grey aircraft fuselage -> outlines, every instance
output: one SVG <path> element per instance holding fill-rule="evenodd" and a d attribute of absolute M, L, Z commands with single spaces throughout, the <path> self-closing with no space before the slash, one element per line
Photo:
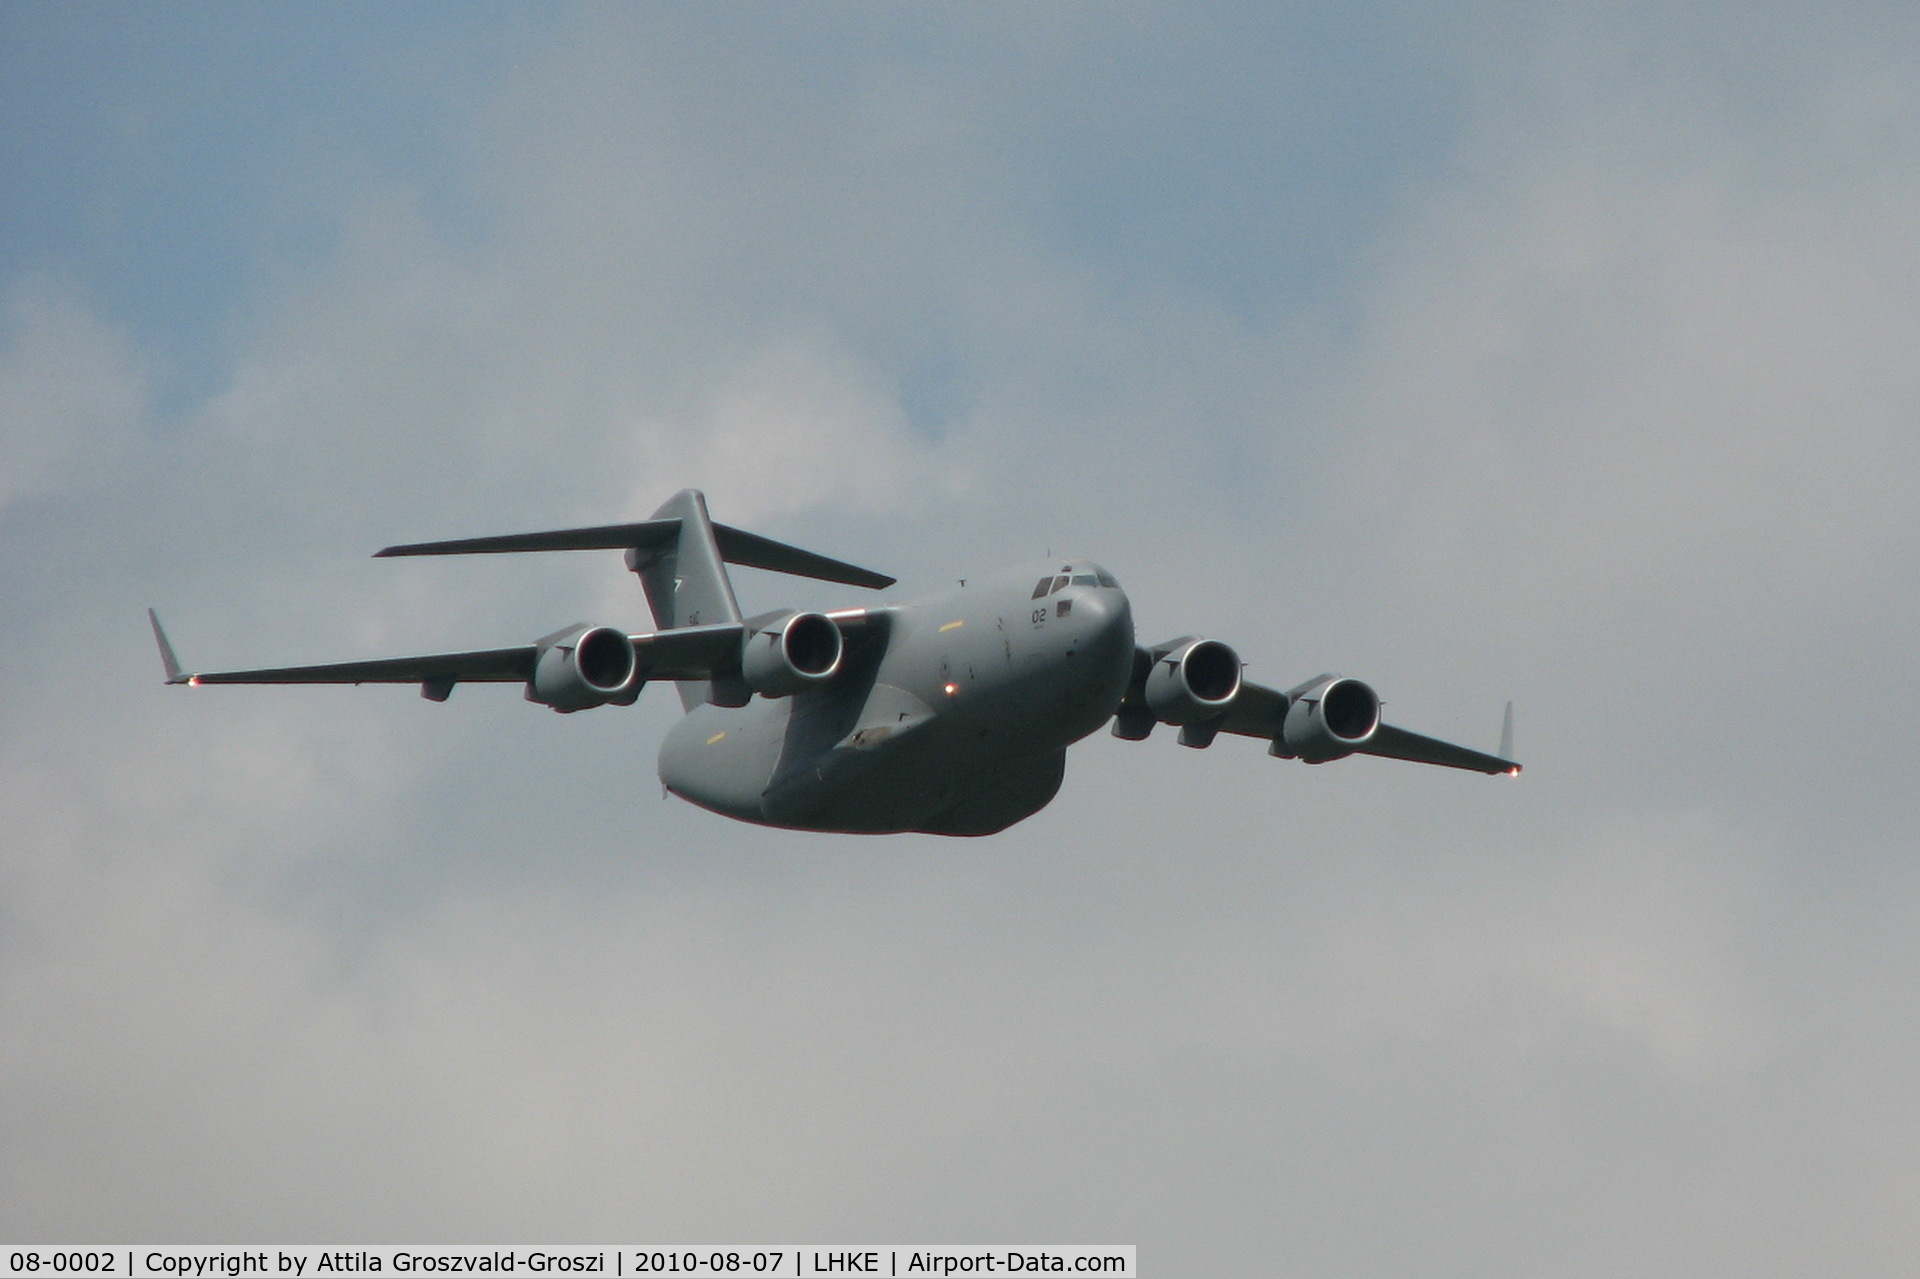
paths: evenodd
<path fill-rule="evenodd" d="M 1104 726 L 1125 694 L 1134 669 L 1135 639 L 1129 600 L 1111 576 L 1088 560 L 1055 560 L 1008 571 L 936 597 L 832 616 L 855 633 L 836 679 L 786 698 L 754 698 L 743 707 L 697 704 L 668 733 L 659 755 L 660 780 L 677 796 L 732 818 L 788 828 L 868 833 L 916 831 L 958 835 L 991 834 L 1044 808 L 1060 787 L 1066 747 Z M 1043 589 L 1062 576 L 1068 582 L 1050 593 Z"/>

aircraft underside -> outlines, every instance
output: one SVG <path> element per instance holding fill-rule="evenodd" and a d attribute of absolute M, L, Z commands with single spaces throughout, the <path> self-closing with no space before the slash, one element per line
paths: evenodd
<path fill-rule="evenodd" d="M 950 835 L 994 834 L 1044 808 L 1062 785 L 1066 746 L 1101 727 L 1124 691 L 1131 646 L 1129 633 L 1125 651 L 1102 670 L 1087 664 L 1081 709 L 1066 708 L 1062 689 L 1016 685 L 974 691 L 969 705 L 953 705 L 962 692 L 932 706 L 897 686 L 879 683 L 732 708 L 697 707 L 670 732 L 660 751 L 660 776 L 670 790 L 693 803 L 742 820 L 794 829 L 865 834 L 916 832 Z"/>

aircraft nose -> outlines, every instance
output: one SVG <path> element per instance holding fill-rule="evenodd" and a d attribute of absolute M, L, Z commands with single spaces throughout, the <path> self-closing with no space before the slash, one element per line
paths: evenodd
<path fill-rule="evenodd" d="M 1101 642 L 1112 641 L 1131 646 L 1133 639 L 1130 609 L 1125 596 L 1116 589 L 1091 592 L 1075 603 L 1075 618 L 1090 636 Z"/>

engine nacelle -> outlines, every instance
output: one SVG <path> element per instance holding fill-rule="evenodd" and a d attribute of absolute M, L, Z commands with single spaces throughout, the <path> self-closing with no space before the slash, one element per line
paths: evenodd
<path fill-rule="evenodd" d="M 1333 676 L 1294 693 L 1284 716 L 1281 740 L 1287 752 L 1309 763 L 1322 763 L 1352 754 L 1371 738 L 1380 724 L 1380 700 L 1372 688 L 1359 680 Z"/>
<path fill-rule="evenodd" d="M 559 712 L 568 713 L 613 702 L 629 705 L 637 698 L 642 681 L 637 678 L 637 657 L 632 643 L 624 633 L 613 628 L 588 626 L 575 629 L 543 643 L 535 659 L 534 672 L 526 690 L 527 699 L 545 704 Z"/>
<path fill-rule="evenodd" d="M 742 642 L 741 675 L 752 690 L 770 698 L 790 696 L 832 678 L 839 670 L 844 649 L 840 629 L 822 613 L 796 612 L 781 616 L 752 633 Z"/>
<path fill-rule="evenodd" d="M 1143 697 L 1157 720 L 1174 725 L 1187 725 L 1221 716 L 1232 704 L 1240 690 L 1242 665 L 1235 651 L 1220 641 L 1192 640 L 1156 658 L 1144 682 Z"/>

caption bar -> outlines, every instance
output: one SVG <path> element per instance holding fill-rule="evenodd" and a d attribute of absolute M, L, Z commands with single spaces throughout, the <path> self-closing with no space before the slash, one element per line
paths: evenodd
<path fill-rule="evenodd" d="M 1136 1246 L 1037 1245 L 1033 1246 L 479 1246 L 119 1246 L 7 1246 L 1 1254 L 6 1279 L 85 1279 L 88 1275 L 121 1279 L 339 1279 L 344 1276 L 428 1275 L 605 1276 L 626 1279 L 672 1276 L 684 1279 L 738 1279 L 742 1277 L 887 1276 L 918 1277 L 1072 1275 L 1135 1279 Z"/>

